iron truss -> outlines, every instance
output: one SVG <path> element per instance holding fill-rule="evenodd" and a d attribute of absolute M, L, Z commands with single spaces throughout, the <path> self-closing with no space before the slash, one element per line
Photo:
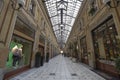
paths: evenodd
<path fill-rule="evenodd" d="M 51 22 L 53 26 L 53 29 L 59 43 L 61 43 L 61 46 L 65 44 L 67 40 L 73 25 L 76 17 L 80 8 L 81 4 L 83 0 L 43 0 L 43 2 L 44 2 L 48 12 Z"/>

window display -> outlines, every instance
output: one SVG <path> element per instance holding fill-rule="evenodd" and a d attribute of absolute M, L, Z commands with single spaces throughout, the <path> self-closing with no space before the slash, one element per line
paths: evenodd
<path fill-rule="evenodd" d="M 114 23 L 113 19 L 108 20 L 106 23 L 103 24 L 93 31 L 93 40 L 94 44 L 95 54 L 97 58 L 97 59 L 104 60 L 108 60 L 112 61 L 118 56 L 119 52 L 117 50 L 117 40 L 116 39 L 117 33 Z"/>
<path fill-rule="evenodd" d="M 30 58 L 32 47 L 32 42 L 26 40 L 18 37 L 17 36 L 13 36 L 13 38 L 10 44 L 9 49 L 10 49 L 7 61 L 6 66 L 9 68 L 17 68 L 21 67 L 25 65 L 28 65 L 30 62 Z"/>

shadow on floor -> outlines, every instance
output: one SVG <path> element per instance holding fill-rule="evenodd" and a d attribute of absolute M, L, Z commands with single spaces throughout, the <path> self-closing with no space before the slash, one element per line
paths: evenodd
<path fill-rule="evenodd" d="M 105 73 L 95 69 L 89 69 L 92 71 L 103 77 L 107 80 L 120 80 L 119 78 L 111 76 Z"/>

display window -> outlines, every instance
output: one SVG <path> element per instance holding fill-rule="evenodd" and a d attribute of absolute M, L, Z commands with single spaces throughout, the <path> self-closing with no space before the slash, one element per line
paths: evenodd
<path fill-rule="evenodd" d="M 29 41 L 17 36 L 13 36 L 11 42 L 10 41 L 9 51 L 8 60 L 7 58 L 6 67 L 9 68 L 18 68 L 22 67 L 26 65 L 29 65 L 30 64 L 30 60 L 32 49 L 32 42 Z"/>
<path fill-rule="evenodd" d="M 118 46 L 116 37 L 118 36 L 115 26 L 113 19 L 110 19 L 103 24 L 93 31 L 93 39 L 95 52 L 96 58 L 100 60 L 108 60 L 113 61 L 119 54 L 118 50 L 117 49 L 117 44 Z"/>

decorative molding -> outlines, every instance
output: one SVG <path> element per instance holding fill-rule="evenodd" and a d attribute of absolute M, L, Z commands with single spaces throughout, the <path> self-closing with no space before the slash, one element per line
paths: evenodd
<path fill-rule="evenodd" d="M 20 32 L 16 30 L 14 30 L 14 34 L 21 37 L 33 42 L 34 42 L 34 39 L 30 37 L 29 37 L 23 33 Z"/>

